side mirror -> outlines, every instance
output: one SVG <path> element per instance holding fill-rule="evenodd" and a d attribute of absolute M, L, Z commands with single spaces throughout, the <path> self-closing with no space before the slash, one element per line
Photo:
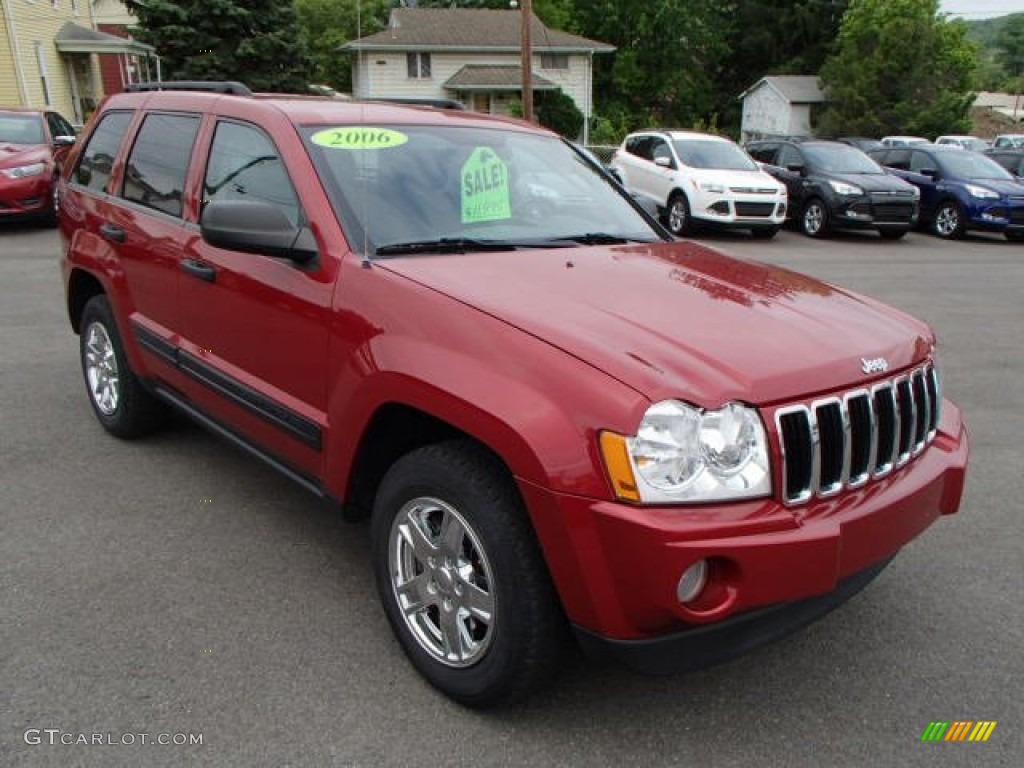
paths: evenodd
<path fill-rule="evenodd" d="M 918 172 L 922 175 L 934 179 L 938 178 L 939 174 L 938 170 L 934 168 L 923 168 Z"/>
<path fill-rule="evenodd" d="M 76 140 L 76 137 L 71 135 L 59 135 L 53 137 L 53 148 L 60 148 L 69 147 L 75 144 Z"/>
<path fill-rule="evenodd" d="M 669 157 L 662 156 L 654 157 L 654 162 L 657 166 L 665 168 L 672 168 L 672 162 Z"/>
<path fill-rule="evenodd" d="M 804 164 L 800 163 L 791 163 L 786 166 L 787 170 L 793 173 L 801 174 L 804 172 L 805 168 Z"/>
<path fill-rule="evenodd" d="M 210 244 L 225 249 L 289 259 L 298 263 L 307 263 L 318 255 L 313 234 L 306 228 L 295 228 L 280 207 L 261 201 L 216 201 L 208 204 L 203 211 L 200 221 L 200 229 L 203 239 Z"/>

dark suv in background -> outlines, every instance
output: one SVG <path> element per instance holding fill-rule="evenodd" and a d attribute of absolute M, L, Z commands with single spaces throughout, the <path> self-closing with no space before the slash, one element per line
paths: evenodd
<path fill-rule="evenodd" d="M 748 152 L 767 172 L 787 186 L 791 218 L 798 222 L 803 233 L 811 237 L 826 237 L 835 229 L 875 229 L 886 239 L 900 239 L 916 224 L 919 194 L 913 186 L 887 173 L 861 150 L 840 142 L 812 140 L 804 141 L 788 141 L 770 140 L 751 142 L 746 147 Z"/>
<path fill-rule="evenodd" d="M 921 219 L 936 236 L 951 239 L 962 237 L 969 230 L 1000 232 L 1009 240 L 1017 241 L 1024 240 L 1024 187 L 1002 166 L 986 155 L 958 148 L 928 145 L 909 148 L 888 149 L 870 153 L 873 158 L 899 176 L 919 188 L 921 197 Z"/>

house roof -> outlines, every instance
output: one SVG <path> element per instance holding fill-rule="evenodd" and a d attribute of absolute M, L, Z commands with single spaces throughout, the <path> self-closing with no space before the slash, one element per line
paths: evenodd
<path fill-rule="evenodd" d="M 77 25 L 72 22 L 66 22 L 59 30 L 54 39 L 57 50 L 63 53 L 122 53 L 146 56 L 155 53 L 154 47 L 131 39 L 120 37 Z"/>
<path fill-rule="evenodd" d="M 512 90 L 519 91 L 522 87 L 522 66 L 486 65 L 466 65 L 444 83 L 445 88 L 456 90 Z M 557 84 L 533 72 L 532 77 L 532 85 L 535 90 L 552 90 L 558 88 Z"/>
<path fill-rule="evenodd" d="M 800 104 L 825 102 L 825 97 L 820 86 L 820 82 L 818 76 L 802 76 L 780 75 L 778 76 L 766 76 L 742 93 L 738 98 L 743 98 L 763 85 L 773 88 L 790 103 Z"/>
<path fill-rule="evenodd" d="M 388 28 L 378 33 L 342 45 L 341 50 L 468 50 L 519 51 L 521 18 L 519 11 L 480 9 L 395 8 L 391 12 Z M 535 15 L 531 17 L 531 34 L 533 49 L 539 52 L 584 52 L 607 53 L 614 51 L 614 46 L 561 31 L 547 28 Z"/>

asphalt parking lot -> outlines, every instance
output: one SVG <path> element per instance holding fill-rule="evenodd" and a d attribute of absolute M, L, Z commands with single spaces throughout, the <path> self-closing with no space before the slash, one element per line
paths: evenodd
<path fill-rule="evenodd" d="M 962 406 L 971 432 L 973 452 L 961 514 L 941 520 L 903 551 L 873 585 L 839 610 L 794 636 L 724 666 L 683 677 L 648 678 L 574 658 L 549 690 L 521 708 L 483 714 L 466 711 L 435 693 L 412 671 L 391 635 L 371 582 L 366 526 L 345 524 L 284 478 L 186 422 L 144 442 L 120 442 L 104 434 L 89 409 L 78 366 L 76 340 L 65 321 L 54 231 L 10 226 L 0 228 L 0 480 L 0 766 L 423 766 L 1018 766 L 1024 763 L 1024 506 L 1019 495 L 1024 466 L 1024 246 L 986 235 L 951 244 L 917 233 L 896 244 L 870 235 L 850 235 L 819 243 L 787 231 L 768 243 L 737 235 L 704 238 L 720 250 L 790 267 L 889 302 L 930 321 L 939 335 L 946 393 Z M 987 743 L 921 743 L 922 732 L 932 720 L 998 721 Z M 102 744 L 62 744 L 95 734 Z"/>

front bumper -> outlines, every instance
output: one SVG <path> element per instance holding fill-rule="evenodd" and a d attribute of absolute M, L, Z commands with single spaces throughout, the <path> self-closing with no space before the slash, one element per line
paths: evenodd
<path fill-rule="evenodd" d="M 53 209 L 53 181 L 47 173 L 19 179 L 9 179 L 0 173 L 0 219 L 44 214 Z"/>
<path fill-rule="evenodd" d="M 1004 199 L 995 202 L 978 204 L 968 209 L 968 228 L 972 229 L 999 232 L 1010 232 L 1015 233 L 1024 232 L 1024 203 Z"/>
<path fill-rule="evenodd" d="M 781 226 L 785 222 L 787 211 L 787 197 L 777 195 L 745 195 L 696 192 L 693 197 L 692 216 L 702 223 L 718 227 L 745 228 L 765 228 Z"/>
<path fill-rule="evenodd" d="M 589 645 L 605 643 L 631 649 L 668 647 L 685 642 L 673 637 L 697 631 L 711 637 L 719 628 L 726 638 L 743 626 L 743 649 L 760 634 L 747 616 L 769 607 L 784 628 L 760 632 L 768 640 L 809 620 L 853 594 L 846 581 L 887 561 L 940 516 L 957 512 L 963 488 L 968 454 L 967 435 L 958 409 L 946 400 L 935 441 L 913 462 L 860 488 L 790 508 L 773 499 L 741 503 L 683 508 L 650 508 L 575 497 L 520 483 L 568 617 Z M 676 596 L 682 572 L 702 559 L 708 562 L 708 584 L 695 600 L 683 605 Z M 784 611 L 780 607 L 811 599 L 811 607 Z"/>
<path fill-rule="evenodd" d="M 879 197 L 866 195 L 855 197 L 838 197 L 832 212 L 836 227 L 844 228 L 908 230 L 916 224 L 919 216 L 919 203 L 908 197 Z"/>

